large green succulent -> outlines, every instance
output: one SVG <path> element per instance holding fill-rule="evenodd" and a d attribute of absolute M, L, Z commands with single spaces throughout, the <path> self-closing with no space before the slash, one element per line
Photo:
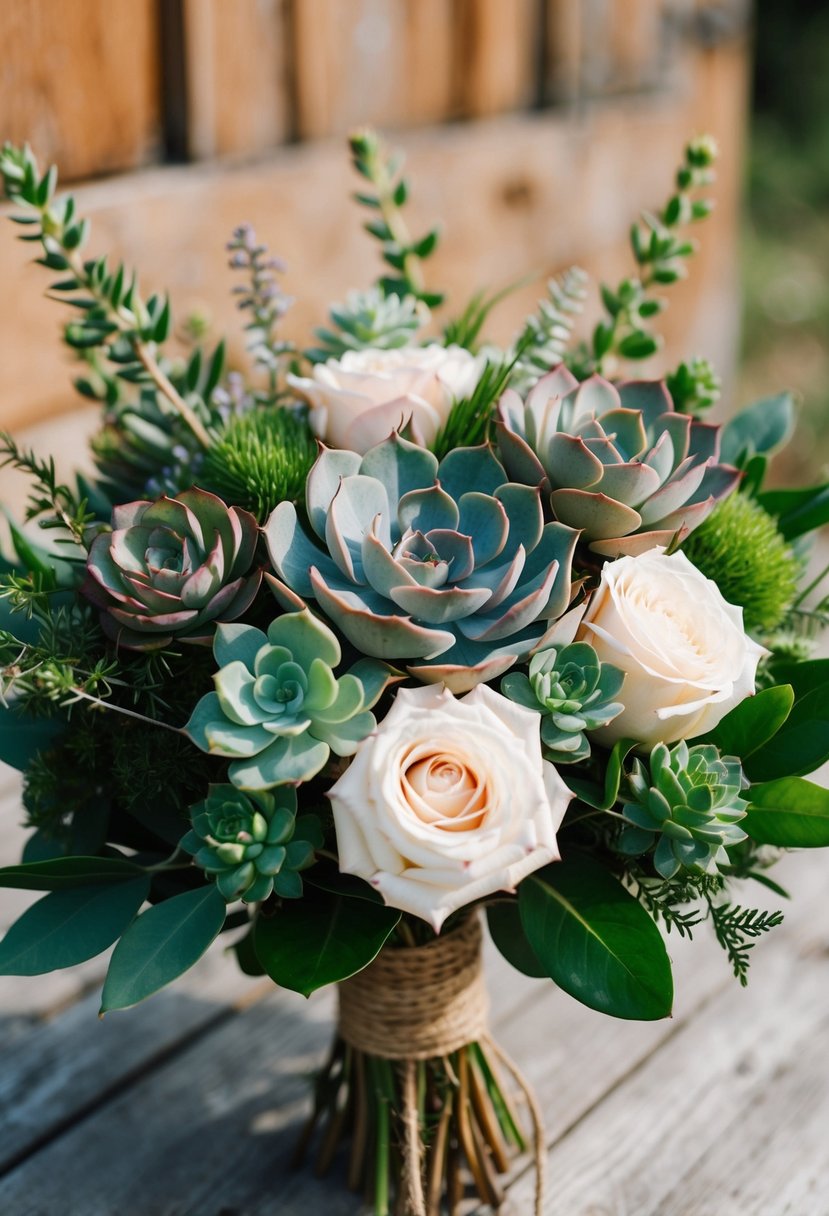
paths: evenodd
<path fill-rule="evenodd" d="M 563 364 L 537 382 L 525 401 L 509 388 L 499 402 L 499 446 L 504 465 L 513 480 L 546 488 L 555 518 L 580 530 L 593 551 L 611 558 L 669 544 L 676 534 L 687 535 L 739 481 L 739 471 L 718 461 L 720 428 L 676 412 L 663 382 L 633 381 L 615 385 L 595 375 L 580 384 Z"/>
<path fill-rule="evenodd" d="M 341 661 L 340 645 L 330 629 L 306 610 L 277 617 L 265 633 L 251 625 L 221 625 L 215 633 L 214 654 L 220 669 L 214 677 L 215 690 L 200 699 L 185 729 L 201 750 L 230 759 L 229 778 L 237 788 L 256 791 L 308 780 L 323 768 L 332 750 L 341 757 L 353 754 L 359 742 L 377 725 L 370 710 L 395 675 L 387 665 L 370 659 L 359 660 L 349 672 L 337 678 L 332 671 Z"/>
<path fill-rule="evenodd" d="M 623 703 L 614 700 L 623 685 L 625 673 L 611 664 L 601 663 L 593 647 L 586 642 L 575 642 L 559 648 L 551 647 L 540 650 L 530 660 L 528 674 L 518 671 L 508 673 L 501 682 L 502 692 L 515 702 L 542 714 L 541 733 L 547 756 L 553 763 L 574 763 L 589 758 L 591 748 L 585 732 L 607 725 L 623 710 Z"/>
<path fill-rule="evenodd" d="M 455 693 L 502 674 L 541 641 L 551 623 L 563 613 L 571 599 L 571 563 L 578 533 L 559 523 L 544 523 L 539 488 L 511 483 L 489 446 L 456 449 L 439 462 L 432 453 L 394 434 L 361 456 L 346 450 L 322 450 L 309 476 L 305 493 L 310 536 L 291 502 L 278 505 L 264 529 L 277 579 L 267 575 L 281 603 L 298 606 L 312 599 L 363 654 L 406 661 L 410 672 L 426 682 L 443 682 Z"/>
<path fill-rule="evenodd" d="M 193 488 L 173 498 L 163 497 L 154 502 L 140 501 L 114 507 L 111 532 L 98 534 L 90 547 L 84 593 L 101 608 L 101 624 L 106 633 L 127 649 L 148 650 L 166 647 L 174 640 L 210 644 L 217 621 L 235 620 L 251 606 L 261 582 L 261 569 L 251 572 L 258 536 L 256 521 L 247 511 L 227 506 L 218 496 Z"/>
<path fill-rule="evenodd" d="M 249 903 L 264 900 L 273 892 L 284 898 L 298 898 L 303 894 L 301 872 L 314 863 L 316 848 L 323 844 L 320 821 L 313 815 L 297 817 L 297 792 L 288 786 L 249 795 L 228 784 L 210 785 L 207 797 L 191 809 L 192 829 L 180 842 L 180 847 L 193 855 L 196 864 L 214 878 L 221 894 L 229 902 L 240 898 Z"/>
<path fill-rule="evenodd" d="M 620 833 L 619 848 L 624 854 L 637 855 L 645 853 L 655 844 L 654 864 L 658 873 L 668 880 L 682 868 L 716 875 L 719 865 L 729 865 L 727 848 L 746 840 L 746 833 L 736 825 L 744 816 L 748 802 L 740 796 L 745 783 L 739 759 L 722 756 L 713 744 L 689 745 L 682 741 L 671 749 L 661 742 L 652 749 L 648 767 L 637 759 L 622 795 L 622 813 L 629 824 Z"/>

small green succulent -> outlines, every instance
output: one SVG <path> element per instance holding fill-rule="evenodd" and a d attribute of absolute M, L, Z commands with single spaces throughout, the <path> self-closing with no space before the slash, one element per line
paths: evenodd
<path fill-rule="evenodd" d="M 371 709 L 395 674 L 384 662 L 362 659 L 338 679 L 333 670 L 341 661 L 340 645 L 332 631 L 307 610 L 278 616 L 265 632 L 244 623 L 217 628 L 213 651 L 220 669 L 214 677 L 216 691 L 206 694 L 197 705 L 185 729 L 190 738 L 205 752 L 231 759 L 229 774 L 231 782 L 240 789 L 260 791 L 279 785 L 306 782 L 323 768 L 332 750 L 341 757 L 355 753 L 358 744 L 377 725 Z"/>
<path fill-rule="evenodd" d="M 624 681 L 624 672 L 610 664 L 601 663 L 593 647 L 586 642 L 575 642 L 559 648 L 550 647 L 539 651 L 530 660 L 528 676 L 515 670 L 503 678 L 501 692 L 517 703 L 542 714 L 541 735 L 548 759 L 555 763 L 575 763 L 590 757 L 590 744 L 585 733 L 606 725 L 622 712 L 623 704 L 614 700 Z"/>
<path fill-rule="evenodd" d="M 221 894 L 229 902 L 240 898 L 247 903 L 263 901 L 273 892 L 284 898 L 300 898 L 303 888 L 300 873 L 314 863 L 316 848 L 322 845 L 321 825 L 314 815 L 297 817 L 296 790 L 286 786 L 249 795 L 228 784 L 210 785 L 206 799 L 191 808 L 192 830 L 182 839 L 180 847 L 192 854 L 197 865 L 214 878 Z"/>
<path fill-rule="evenodd" d="M 682 867 L 698 873 L 717 874 L 720 866 L 729 864 L 727 848 L 746 840 L 746 833 L 736 825 L 744 816 L 748 802 L 739 795 L 745 784 L 739 759 L 732 757 L 722 757 L 714 744 L 689 745 L 683 740 L 671 749 L 659 742 L 653 749 L 647 766 L 637 759 L 622 796 L 623 814 L 629 825 L 623 828 L 619 841 L 619 849 L 630 856 L 645 853 L 655 844 L 654 865 L 660 876 L 670 880 Z"/>

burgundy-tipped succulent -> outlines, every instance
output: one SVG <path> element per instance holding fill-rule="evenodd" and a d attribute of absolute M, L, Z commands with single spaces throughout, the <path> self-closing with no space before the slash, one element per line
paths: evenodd
<path fill-rule="evenodd" d="M 97 535 L 90 548 L 84 594 L 101 608 L 101 627 L 123 648 L 138 650 L 161 649 L 176 640 L 210 645 L 216 623 L 235 620 L 249 608 L 261 583 L 262 570 L 252 570 L 259 531 L 253 515 L 236 507 L 227 507 L 219 497 L 199 489 L 190 489 L 173 498 L 163 497 L 154 502 L 138 501 L 114 508 L 111 531 Z"/>
<path fill-rule="evenodd" d="M 720 428 L 676 412 L 666 387 L 661 381 L 635 381 L 613 384 L 595 375 L 581 383 L 561 364 L 536 383 L 524 402 L 514 390 L 506 390 L 499 404 L 499 442 L 503 464 L 513 481 L 542 486 L 548 495 L 554 517 L 579 530 L 592 551 L 607 557 L 638 553 L 688 535 L 710 512 L 716 503 L 735 488 L 741 475 L 737 469 L 718 462 Z"/>

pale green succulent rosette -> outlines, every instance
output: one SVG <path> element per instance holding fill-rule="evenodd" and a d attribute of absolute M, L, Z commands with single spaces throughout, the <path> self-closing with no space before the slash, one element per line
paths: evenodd
<path fill-rule="evenodd" d="M 517 671 L 508 673 L 502 680 L 501 689 L 512 701 L 542 714 L 541 736 L 547 758 L 556 764 L 575 763 L 589 758 L 591 749 L 586 733 L 606 725 L 622 712 L 624 704 L 615 700 L 624 682 L 624 672 L 611 664 L 601 663 L 593 647 L 586 642 L 574 642 L 559 648 L 551 647 L 540 650 L 532 656 L 527 674 Z"/>
<path fill-rule="evenodd" d="M 272 622 L 266 634 L 254 626 L 239 624 L 218 627 L 213 650 L 220 669 L 214 677 L 216 691 L 203 696 L 184 729 L 202 751 L 231 759 L 229 778 L 238 789 L 258 791 L 309 780 L 325 766 L 331 751 L 340 756 L 352 756 L 360 742 L 376 725 L 371 709 L 395 674 L 386 664 L 363 658 L 339 678 L 333 674 L 341 659 L 340 645 L 332 631 L 307 610 L 283 615 Z"/>
<path fill-rule="evenodd" d="M 489 445 L 454 450 L 439 462 L 432 453 L 395 433 L 362 456 L 349 451 L 323 449 L 308 478 L 306 498 L 310 535 L 291 502 L 280 503 L 264 528 L 270 556 L 279 578 L 267 577 L 283 605 L 297 607 L 313 600 L 358 650 L 367 655 L 406 662 L 410 674 L 428 683 L 442 682 L 456 694 L 501 675 L 542 641 L 551 623 L 564 614 L 571 597 L 571 565 L 578 532 L 560 523 L 544 523 L 539 488 L 511 483 Z"/>
<path fill-rule="evenodd" d="M 720 866 L 729 865 L 727 848 L 742 842 L 748 835 L 736 825 L 744 818 L 748 802 L 739 795 L 746 784 L 739 759 L 722 756 L 713 744 L 688 745 L 683 741 L 671 749 L 661 742 L 652 749 L 648 766 L 637 759 L 628 780 L 628 791 L 622 794 L 623 814 L 629 825 L 622 830 L 618 844 L 620 851 L 630 855 L 641 855 L 655 845 L 654 866 L 662 878 L 671 879 L 683 868 L 698 873 L 718 874 Z"/>
<path fill-rule="evenodd" d="M 297 817 L 297 799 L 295 790 L 287 786 L 247 795 L 232 785 L 210 785 L 207 797 L 191 809 L 193 829 L 180 841 L 180 847 L 193 855 L 195 864 L 215 879 L 219 891 L 228 902 L 240 899 L 247 903 L 260 902 L 275 893 L 282 898 L 300 898 L 303 891 L 301 872 L 314 863 L 316 848 L 322 846 L 322 831 L 318 819 L 313 815 Z"/>
<path fill-rule="evenodd" d="M 514 481 L 546 487 L 555 518 L 583 532 L 582 538 L 594 552 L 612 558 L 670 544 L 676 535 L 688 535 L 737 484 L 741 476 L 737 469 L 718 463 L 720 428 L 675 411 L 665 384 L 657 381 L 635 381 L 613 384 L 595 375 L 580 384 L 563 364 L 538 381 L 525 400 L 509 388 L 499 401 L 499 447 L 505 467 Z"/>

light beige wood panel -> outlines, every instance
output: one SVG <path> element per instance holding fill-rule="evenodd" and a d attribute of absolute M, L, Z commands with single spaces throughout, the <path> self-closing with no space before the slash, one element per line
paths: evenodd
<path fill-rule="evenodd" d="M 158 5 L 150 0 L 48 0 L 2 0 L 0 16 L 0 138 L 30 142 L 45 161 L 56 160 L 66 178 L 80 178 L 133 168 L 153 158 L 159 145 L 160 103 Z"/>
<path fill-rule="evenodd" d="M 461 110 L 465 116 L 485 116 L 531 106 L 538 100 L 542 29 L 541 7 L 536 0 L 457 0 L 456 77 L 459 89 Z"/>
<path fill-rule="evenodd" d="M 194 159 L 258 153 L 272 149 L 288 137 L 290 129 L 289 86 L 290 47 L 286 0 L 183 0 L 188 149 Z"/>
<path fill-rule="evenodd" d="M 297 131 L 302 139 L 345 133 L 357 126 L 369 124 L 388 128 L 429 123 L 446 119 L 452 111 L 453 0 L 294 0 L 291 8 L 294 36 L 294 79 Z"/>

